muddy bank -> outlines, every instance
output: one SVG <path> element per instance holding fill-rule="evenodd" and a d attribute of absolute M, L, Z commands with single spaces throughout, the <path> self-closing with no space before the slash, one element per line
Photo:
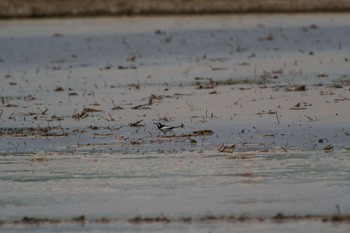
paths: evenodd
<path fill-rule="evenodd" d="M 0 18 L 28 17 L 61 17 L 84 16 L 104 16 L 127 15 L 146 15 L 169 14 L 204 14 L 227 13 L 248 13 L 273 12 L 345 12 L 350 10 L 350 2 L 345 0 L 330 1 L 326 0 L 295 1 L 291 0 L 220 0 L 216 1 L 194 0 L 167 0 L 163 1 L 157 0 L 136 0 L 132 1 L 120 0 L 103 0 L 99 1 L 89 0 L 29 0 L 25 1 L 17 0 L 4 0 L 0 2 Z"/>
<path fill-rule="evenodd" d="M 35 225 L 37 226 L 47 224 L 51 224 L 55 225 L 60 224 L 77 224 L 81 225 L 90 224 L 113 224 L 123 222 L 127 222 L 131 224 L 150 224 L 155 223 L 159 224 L 180 223 L 184 224 L 225 222 L 230 223 L 261 223 L 267 221 L 277 223 L 284 223 L 301 221 L 314 222 L 320 222 L 343 223 L 347 224 L 350 223 L 350 216 L 346 215 L 340 215 L 336 214 L 327 216 L 311 215 L 300 216 L 296 215 L 285 215 L 281 213 L 277 213 L 276 215 L 271 217 L 260 216 L 251 216 L 243 215 L 239 216 L 231 215 L 209 215 L 194 217 L 185 216 L 178 218 L 169 218 L 163 215 L 148 217 L 138 216 L 128 219 L 105 218 L 89 219 L 83 215 L 69 219 L 61 219 L 24 217 L 22 219 L 9 221 L 0 221 L 0 227 L 4 225 Z"/>

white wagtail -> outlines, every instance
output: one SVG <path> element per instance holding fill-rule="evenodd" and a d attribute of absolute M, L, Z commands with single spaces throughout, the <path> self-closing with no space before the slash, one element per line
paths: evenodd
<path fill-rule="evenodd" d="M 157 125 L 157 128 L 162 132 L 165 134 L 168 132 L 169 132 L 176 128 L 182 128 L 185 126 L 182 124 L 178 126 L 168 126 L 158 122 L 157 122 L 153 124 Z"/>

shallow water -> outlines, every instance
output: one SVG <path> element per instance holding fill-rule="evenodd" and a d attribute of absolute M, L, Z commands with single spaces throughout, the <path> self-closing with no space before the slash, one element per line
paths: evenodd
<path fill-rule="evenodd" d="M 225 214 L 246 214 L 256 216 L 272 216 L 280 212 L 287 214 L 313 214 L 324 215 L 335 213 L 337 204 L 345 211 L 349 209 L 349 168 L 348 153 L 341 152 L 328 154 L 318 151 L 305 153 L 299 152 L 281 153 L 250 153 L 242 158 L 237 154 L 219 154 L 211 152 L 192 153 L 128 155 L 116 154 L 52 154 L 44 157 L 45 161 L 35 160 L 35 155 L 23 156 L 7 156 L 2 158 L 1 171 L 1 208 L 6 218 L 18 218 L 25 216 L 58 218 L 71 217 L 83 215 L 94 218 L 105 216 L 120 218 L 130 218 L 137 215 L 145 216 L 163 214 L 170 217 L 191 216 L 210 214 L 218 215 Z"/>
<path fill-rule="evenodd" d="M 348 55 L 350 36 L 348 15 L 316 14 L 306 15 L 170 17 L 0 21 L 1 103 L 0 110 L 1 129 L 0 148 L 0 232 L 116 232 L 144 231 L 149 232 L 226 232 L 231 230 L 249 232 L 349 232 L 348 221 L 338 223 L 322 222 L 323 217 L 350 215 L 350 151 L 350 129 Z M 155 120 L 176 126 L 184 123 L 184 128 L 178 128 L 167 135 L 161 135 L 154 124 Z M 279 213 L 288 216 L 313 216 L 314 219 L 287 220 L 278 224 L 273 217 Z M 137 215 L 146 218 L 166 217 L 170 222 L 131 222 Z M 24 217 L 63 221 L 58 223 L 27 224 Z M 249 216 L 250 220 L 230 222 L 217 216 Z M 179 221 L 183 218 L 194 219 L 214 215 L 215 221 Z M 233 151 L 220 152 L 220 147 L 234 145 Z M 219 84 L 208 88 L 208 78 L 215 80 Z M 201 130 L 211 130 L 210 135 L 194 135 Z M 86 221 L 69 221 L 82 215 Z M 105 217 L 108 222 L 100 223 L 93 222 Z M 84 115 L 83 109 L 97 110 Z M 140 120 L 140 125 L 136 127 L 129 125 Z"/>

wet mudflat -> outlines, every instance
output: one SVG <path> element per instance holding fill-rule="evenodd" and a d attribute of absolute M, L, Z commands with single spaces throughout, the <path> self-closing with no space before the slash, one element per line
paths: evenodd
<path fill-rule="evenodd" d="M 70 232 L 89 231 L 106 232 L 113 231 L 132 232 L 139 230 L 154 232 L 200 232 L 204 231 L 223 232 L 233 228 L 238 231 L 295 232 L 301 230 L 311 232 L 347 232 L 349 228 L 350 156 L 350 100 L 349 51 L 350 47 L 349 16 L 340 14 L 315 14 L 310 15 L 267 15 L 180 17 L 151 17 L 1 21 L 0 42 L 1 49 L 0 164 L 0 227 L 3 232 L 34 231 L 49 231 Z M 166 133 L 160 132 L 154 122 L 172 126 L 183 126 Z"/>

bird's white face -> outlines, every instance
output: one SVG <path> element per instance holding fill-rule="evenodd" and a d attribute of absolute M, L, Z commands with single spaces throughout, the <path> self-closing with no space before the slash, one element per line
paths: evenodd
<path fill-rule="evenodd" d="M 172 127 L 170 127 L 162 124 L 158 122 L 153 124 L 156 124 L 158 129 L 162 132 L 165 133 L 170 131 L 174 128 Z"/>

